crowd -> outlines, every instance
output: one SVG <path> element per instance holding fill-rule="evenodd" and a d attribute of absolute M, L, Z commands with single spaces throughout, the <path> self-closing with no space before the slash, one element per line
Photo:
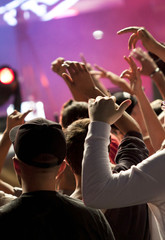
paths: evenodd
<path fill-rule="evenodd" d="M 76 239 L 85 240 L 89 239 L 138 240 L 165 240 L 165 192 L 164 188 L 165 178 L 164 172 L 165 144 L 164 115 L 165 85 L 165 45 L 159 42 L 143 27 L 129 27 L 121 30 L 117 34 L 131 33 L 128 43 L 130 55 L 124 57 L 129 67 L 119 76 L 101 66 L 93 66 L 85 60 L 82 54 L 82 62 L 68 61 L 61 57 L 54 60 L 51 64 L 52 71 L 63 79 L 71 92 L 73 98 L 64 103 L 60 113 L 59 123 L 41 118 L 37 118 L 24 122 L 25 118 L 32 110 L 22 113 L 16 110 L 7 117 L 6 127 L 0 142 L 0 174 L 12 143 L 14 150 L 14 155 L 12 159 L 15 171 L 21 188 L 16 188 L 0 179 L 0 215 L 1 235 L 10 240 L 16 231 L 16 239 Z M 154 82 L 162 98 L 150 102 L 143 87 L 143 75 L 149 76 Z M 106 89 L 99 78 L 107 78 L 121 90 L 114 93 Z M 142 43 L 144 49 L 137 47 L 138 41 Z M 140 63 L 142 67 L 137 67 L 136 60 Z"/>

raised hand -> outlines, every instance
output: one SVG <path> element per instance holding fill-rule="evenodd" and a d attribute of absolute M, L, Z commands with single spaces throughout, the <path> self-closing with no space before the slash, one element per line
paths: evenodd
<path fill-rule="evenodd" d="M 95 85 L 91 76 L 86 67 L 84 63 L 81 63 L 73 61 L 65 61 L 63 65 L 63 67 L 65 67 L 67 69 L 68 73 L 63 73 L 62 76 L 69 88 L 73 96 L 76 101 L 89 101 L 87 100 L 91 97 L 96 97 L 99 95 L 104 95 L 99 91 Z"/>
<path fill-rule="evenodd" d="M 8 152 L 11 145 L 11 142 L 9 137 L 9 133 L 12 128 L 16 126 L 24 123 L 24 118 L 33 110 L 28 110 L 27 112 L 23 113 L 21 113 L 16 110 L 15 110 L 7 117 L 6 124 L 6 128 L 4 132 L 3 133 L 0 143 L 0 174 L 6 157 Z"/>
<path fill-rule="evenodd" d="M 95 64 L 94 67 L 98 70 L 92 70 L 91 69 L 90 74 L 96 76 L 98 75 L 100 78 L 107 78 L 108 76 L 107 77 L 108 71 L 102 67 L 99 66 Z"/>
<path fill-rule="evenodd" d="M 53 72 L 57 73 L 58 75 L 62 77 L 62 74 L 66 72 L 65 66 L 64 68 L 62 65 L 64 62 L 65 61 L 64 58 L 60 57 L 56 59 L 51 63 L 51 68 Z"/>
<path fill-rule="evenodd" d="M 81 52 L 80 57 L 82 61 L 85 65 L 91 76 L 95 85 L 104 95 L 109 96 L 111 95 L 110 92 L 108 92 L 106 88 L 102 83 L 100 80 L 100 78 L 105 77 L 102 75 L 104 74 L 99 71 L 94 70 L 94 68 L 91 64 L 87 62 L 83 54 Z"/>
<path fill-rule="evenodd" d="M 89 99 L 88 103 L 89 115 L 91 121 L 98 121 L 105 122 L 111 125 L 115 123 L 122 115 L 126 109 L 131 103 L 131 100 L 126 100 L 123 102 L 117 107 L 115 103 L 115 97 L 102 97 L 100 96 L 95 99 Z"/>
<path fill-rule="evenodd" d="M 146 51 L 144 51 L 140 48 L 136 48 L 131 51 L 130 56 L 131 56 L 136 59 L 141 63 L 141 67 L 140 72 L 143 76 L 144 75 L 150 76 L 153 71 L 154 73 L 154 71 L 157 67 L 156 63 L 154 61 L 149 55 Z"/>
<path fill-rule="evenodd" d="M 24 113 L 20 113 L 19 111 L 15 110 L 7 117 L 6 125 L 6 129 L 8 132 L 14 127 L 18 125 L 20 125 L 24 123 L 24 120 L 27 115 L 31 112 L 33 111 L 31 110 L 29 110 Z"/>
<path fill-rule="evenodd" d="M 129 83 L 125 80 L 121 78 L 121 77 L 110 71 L 108 71 L 101 67 L 97 65 L 95 65 L 95 68 L 99 71 L 90 71 L 90 73 L 91 75 L 96 74 L 100 74 L 100 77 L 104 78 L 108 78 L 111 82 L 112 83 L 118 87 L 123 91 L 125 91 L 131 94 L 132 94 L 132 93 Z"/>
<path fill-rule="evenodd" d="M 128 69 L 122 72 L 120 76 L 122 78 L 127 78 L 130 82 L 130 86 L 132 90 L 132 91 L 135 95 L 139 92 L 138 91 L 142 89 L 142 83 L 140 75 L 140 68 L 138 68 L 132 58 L 133 57 L 124 57 L 124 58 L 128 63 L 130 65 L 130 69 Z"/>
<path fill-rule="evenodd" d="M 154 49 L 158 43 L 154 37 L 143 27 L 142 27 L 133 26 L 129 27 L 122 29 L 117 32 L 118 35 L 120 35 L 124 33 L 133 33 L 130 37 L 128 43 L 128 48 L 131 49 L 136 47 L 136 44 L 138 40 L 141 40 L 143 45 L 148 51 L 152 51 L 153 47 Z"/>

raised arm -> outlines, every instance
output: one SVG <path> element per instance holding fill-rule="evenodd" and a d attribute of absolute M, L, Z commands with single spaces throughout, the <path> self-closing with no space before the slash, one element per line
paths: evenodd
<path fill-rule="evenodd" d="M 112 97 L 111 99 L 98 97 L 89 101 L 89 114 L 91 122 L 89 125 L 88 132 L 85 142 L 85 144 L 82 167 L 82 181 L 83 199 L 86 205 L 97 208 L 115 208 L 128 206 L 151 202 L 158 199 L 164 189 L 163 185 L 160 186 L 160 182 L 164 175 L 164 171 L 162 168 L 164 164 L 163 158 L 165 154 L 165 151 L 159 152 L 135 166 L 133 166 L 128 170 L 113 174 L 109 162 L 107 149 L 109 142 L 109 134 L 110 128 L 109 124 L 112 124 L 120 118 L 126 108 L 129 104 L 129 102 L 124 102 L 117 110 Z M 126 150 L 125 155 L 126 159 L 130 157 Z M 136 151 L 133 153 L 138 155 Z"/>
<path fill-rule="evenodd" d="M 128 44 L 128 48 L 131 49 L 136 47 L 136 44 L 138 40 L 141 40 L 142 43 L 145 48 L 149 51 L 160 57 L 164 62 L 165 60 L 165 46 L 163 45 L 159 42 L 143 27 L 131 26 L 132 27 L 128 27 L 120 30 L 116 33 L 120 35 L 124 33 L 132 33 L 132 34 L 129 39 Z"/>
<path fill-rule="evenodd" d="M 129 83 L 125 80 L 119 77 L 119 76 L 112 72 L 105 69 L 104 68 L 97 65 L 95 65 L 95 68 L 98 70 L 91 70 L 90 73 L 92 76 L 96 76 L 98 75 L 102 78 L 106 78 L 110 80 L 111 82 L 112 83 L 121 89 L 121 90 L 129 93 L 132 94 L 132 93 Z"/>
<path fill-rule="evenodd" d="M 73 61 L 65 61 L 63 65 L 66 69 L 67 69 L 68 73 L 63 73 L 62 76 L 70 90 L 74 99 L 77 101 L 85 101 L 87 102 L 89 98 L 93 97 L 94 98 L 98 96 L 99 95 L 104 96 L 105 94 L 95 85 L 93 80 L 84 63 L 81 63 Z"/>
<path fill-rule="evenodd" d="M 126 61 L 128 62 L 130 66 L 130 70 L 126 70 L 120 75 L 123 77 L 129 78 L 132 89 L 136 96 L 138 100 L 139 106 L 143 116 L 150 138 L 152 144 L 155 150 L 156 151 L 160 149 L 162 143 L 165 138 L 165 133 L 164 129 L 157 116 L 152 108 L 148 99 L 142 88 L 142 83 L 140 75 L 140 70 L 136 65 L 132 58 L 130 57 L 126 58 L 125 56 Z"/>
<path fill-rule="evenodd" d="M 100 77 L 102 77 L 98 74 L 92 74 L 92 73 L 94 70 L 93 66 L 89 63 L 87 62 L 83 54 L 81 52 L 80 56 L 82 61 L 85 65 L 91 76 L 96 87 L 101 90 L 104 94 L 104 95 L 109 96 L 112 94 L 108 91 L 107 90 L 105 86 L 104 86 L 100 80 Z"/>
<path fill-rule="evenodd" d="M 23 124 L 24 120 L 24 118 L 32 111 L 30 110 L 22 114 L 16 110 L 14 112 L 10 114 L 7 118 L 6 124 L 6 128 L 4 132 L 3 133 L 0 143 L 0 173 L 1 173 L 4 163 L 5 160 L 8 153 L 9 149 L 11 145 L 11 142 L 9 138 L 9 133 L 12 128 L 17 125 L 22 124 Z M 2 190 L 6 189 L 7 192 L 7 184 L 0 181 L 0 190 Z M 8 191 L 8 193 L 11 193 L 11 191 Z"/>
<path fill-rule="evenodd" d="M 163 73 L 159 67 L 158 68 L 157 62 L 158 62 L 159 65 L 160 62 L 157 61 L 162 61 L 161 62 L 163 61 L 159 59 L 156 61 L 154 61 L 146 51 L 144 51 L 140 48 L 136 48 L 132 50 L 130 56 L 131 56 L 136 59 L 141 63 L 141 66 L 140 73 L 143 75 L 149 76 L 155 83 L 163 99 L 165 99 L 165 77 Z"/>

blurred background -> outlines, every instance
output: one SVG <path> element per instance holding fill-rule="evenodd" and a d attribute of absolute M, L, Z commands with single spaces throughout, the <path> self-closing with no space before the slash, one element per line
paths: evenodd
<path fill-rule="evenodd" d="M 165 0 L 140 0 L 136 1 L 128 0 L 10 0 L 0 0 L 0 7 L 0 75 L 5 68 L 11 69 L 8 73 L 12 82 L 7 84 L 9 88 L 5 94 L 4 88 L 0 88 L 0 125 L 2 130 L 3 127 L 6 109 L 10 103 L 17 109 L 23 111 L 28 107 L 30 102 L 39 114 L 51 120 L 54 120 L 54 115 L 58 116 L 62 106 L 68 99 L 72 98 L 70 91 L 63 80 L 51 71 L 51 62 L 59 57 L 63 57 L 67 60 L 72 60 L 81 61 L 79 53 L 83 53 L 87 61 L 93 64 L 97 64 L 119 75 L 122 71 L 128 67 L 127 63 L 123 58 L 124 55 L 129 56 L 128 43 L 129 33 L 119 36 L 115 33 L 121 29 L 128 26 L 145 26 L 159 42 L 165 42 Z M 154 89 L 150 78 L 143 76 L 143 84 L 147 95 L 150 100 L 154 100 Z M 101 79 L 104 85 L 113 91 L 115 87 L 109 80 Z M 4 175 L 10 175 L 5 173 Z"/>

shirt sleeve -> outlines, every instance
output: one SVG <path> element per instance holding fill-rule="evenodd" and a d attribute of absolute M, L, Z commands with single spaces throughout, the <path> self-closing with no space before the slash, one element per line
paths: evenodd
<path fill-rule="evenodd" d="M 109 141 L 110 127 L 107 123 L 101 122 L 92 122 L 89 126 L 88 133 L 85 141 L 84 152 L 82 167 L 82 183 L 83 199 L 85 204 L 92 207 L 97 208 L 102 208 L 106 209 L 123 207 L 140 204 L 146 203 L 148 202 L 153 203 L 160 202 L 164 197 L 164 187 L 165 181 L 164 172 L 164 168 L 165 150 L 160 151 L 151 156 L 144 160 L 136 166 L 133 166 L 129 169 L 125 171 L 121 171 L 120 173 L 112 173 L 111 166 L 109 162 L 108 149 Z M 137 157 L 136 153 L 130 157 Z"/>
<path fill-rule="evenodd" d="M 133 131 L 129 131 L 124 137 L 120 144 L 115 158 L 115 162 L 116 164 L 114 168 L 113 167 L 113 172 L 118 172 L 122 170 L 126 170 L 130 168 L 132 165 L 136 165 L 149 156 L 149 152 L 143 140 L 141 133 Z"/>

